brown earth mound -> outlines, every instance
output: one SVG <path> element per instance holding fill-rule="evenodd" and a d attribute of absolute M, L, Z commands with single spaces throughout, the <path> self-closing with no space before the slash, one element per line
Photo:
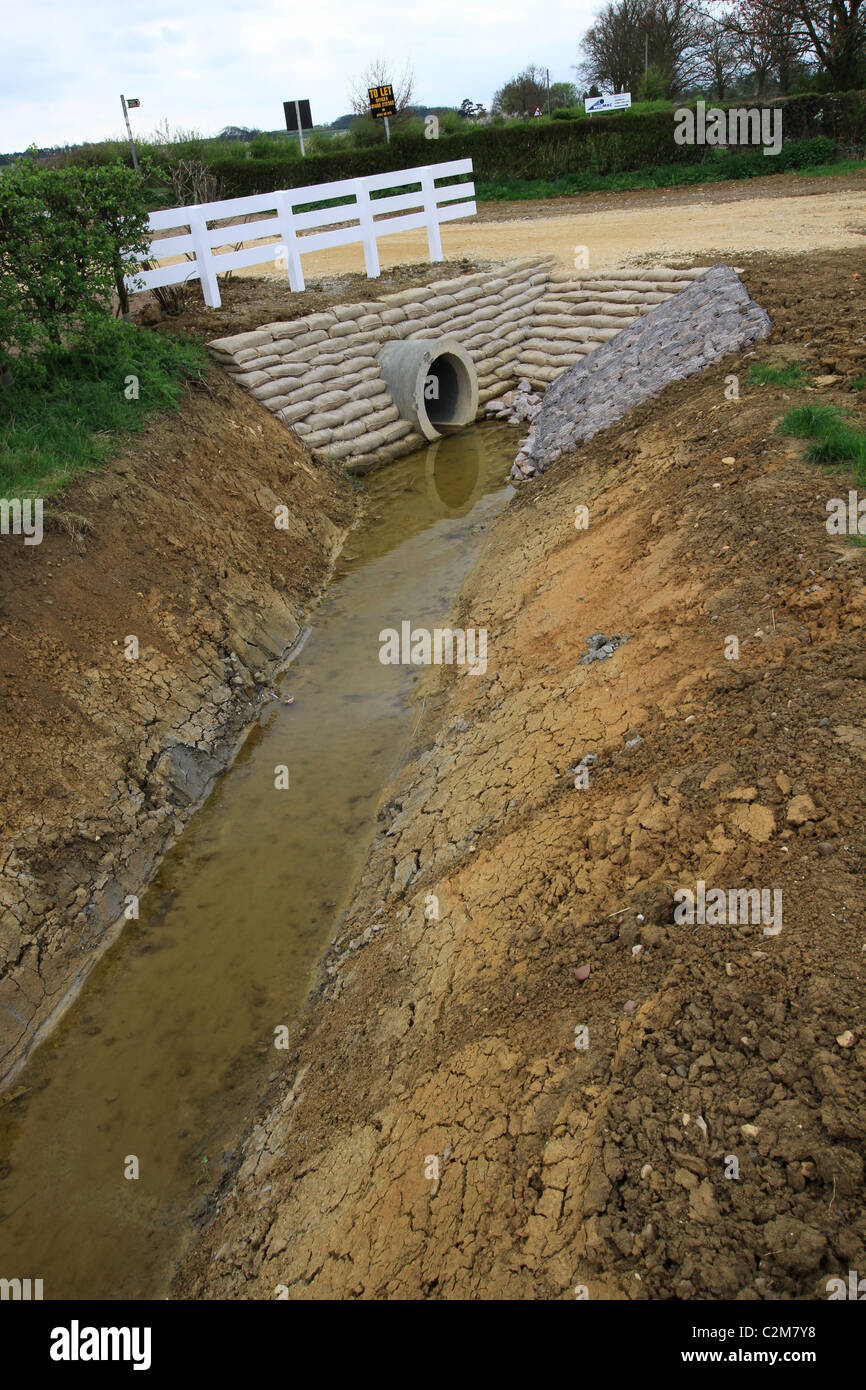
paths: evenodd
<path fill-rule="evenodd" d="M 671 388 L 521 491 L 501 519 L 461 600 L 456 622 L 488 631 L 487 674 L 452 673 L 430 687 L 413 751 L 382 804 L 381 829 L 298 1040 L 281 1095 L 254 1131 L 174 1289 L 177 1297 L 437 1297 L 574 1298 L 576 1287 L 613 1299 L 824 1299 L 828 1277 L 866 1267 L 866 1221 L 860 1200 L 866 1133 L 866 1034 L 862 1021 L 866 839 L 863 826 L 865 553 L 825 530 L 827 498 L 845 496 L 849 481 L 802 462 L 800 446 L 776 435 L 777 419 L 792 403 L 829 398 L 851 405 L 866 364 L 866 304 L 857 255 L 829 254 L 747 262 L 746 289 L 775 322 L 772 342 Z M 759 921 L 688 925 L 674 920 L 674 893 L 704 881 L 709 888 L 782 891 L 783 930 L 766 936 Z M 799 356 L 814 373 L 838 378 L 811 392 L 747 385 L 751 361 Z M 628 637 L 607 661 L 580 662 L 594 633 Z M 739 376 L 740 399 L 726 399 L 730 374 Z M 576 508 L 586 506 L 589 529 L 575 528 Z M 589 754 L 587 787 L 573 771 Z"/>

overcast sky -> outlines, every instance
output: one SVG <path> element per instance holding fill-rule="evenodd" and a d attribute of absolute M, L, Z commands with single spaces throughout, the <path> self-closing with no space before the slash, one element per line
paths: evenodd
<path fill-rule="evenodd" d="M 283 125 L 282 100 L 309 97 L 315 122 L 330 121 L 349 110 L 348 88 L 371 60 L 381 55 L 398 71 L 408 59 L 415 73 L 415 99 L 422 104 L 458 105 L 465 96 L 488 105 L 495 89 L 530 62 L 549 67 L 552 81 L 573 79 L 579 38 L 604 0 L 362 0 L 202 0 L 187 0 L 182 7 L 157 0 L 33 0 L 32 4 L 11 2 L 4 7 L 0 61 L 0 152 L 102 139 L 124 133 L 119 94 L 141 98 L 141 109 L 131 114 L 136 129 L 147 134 L 166 119 L 173 128 L 215 134 L 227 124 L 275 130 Z"/>

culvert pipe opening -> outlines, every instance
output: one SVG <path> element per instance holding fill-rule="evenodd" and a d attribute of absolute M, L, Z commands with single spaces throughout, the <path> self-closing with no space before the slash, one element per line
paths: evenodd
<path fill-rule="evenodd" d="M 436 340 L 395 341 L 384 345 L 378 356 L 379 365 L 395 406 L 403 419 L 408 420 L 425 439 L 433 441 L 452 431 L 466 427 L 474 422 L 478 408 L 478 380 L 474 363 L 464 348 L 454 339 L 446 337 Z"/>

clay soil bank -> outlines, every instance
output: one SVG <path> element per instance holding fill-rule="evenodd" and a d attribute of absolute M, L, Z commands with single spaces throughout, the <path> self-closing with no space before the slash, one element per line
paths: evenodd
<path fill-rule="evenodd" d="M 866 363 L 866 308 L 860 256 L 839 251 L 796 257 L 738 256 L 750 294 L 774 319 L 772 341 L 665 392 L 521 491 L 496 523 L 453 618 L 488 631 L 488 672 L 430 681 L 413 748 L 379 809 L 379 831 L 310 1009 L 295 1033 L 279 1100 L 261 1115 L 173 1287 L 186 1298 L 348 1298 L 573 1298 L 576 1284 L 607 1299 L 820 1299 L 829 1277 L 866 1267 L 866 1223 L 861 1200 L 866 1122 L 866 1040 L 862 1019 L 866 838 L 863 827 L 865 551 L 827 533 L 825 503 L 850 485 L 802 461 L 800 445 L 775 433 L 789 405 L 822 398 L 851 406 Z M 760 923 L 684 926 L 674 921 L 674 891 L 706 885 L 783 891 L 783 931 L 764 937 Z M 825 383 L 809 393 L 746 384 L 754 358 L 800 358 Z M 629 637 L 607 663 L 579 664 L 595 632 Z M 592 754 L 588 787 L 576 789 L 573 768 Z M 728 636 L 739 637 L 739 660 L 724 659 Z M 589 507 L 589 529 L 574 528 L 577 506 Z M 730 373 L 739 376 L 739 400 L 724 395 Z"/>

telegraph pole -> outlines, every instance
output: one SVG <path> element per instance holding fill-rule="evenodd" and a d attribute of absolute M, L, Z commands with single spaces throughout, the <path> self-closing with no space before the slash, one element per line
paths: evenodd
<path fill-rule="evenodd" d="M 546 69 L 547 85 L 547 111 L 549 120 L 551 116 L 550 83 L 549 67 Z"/>

